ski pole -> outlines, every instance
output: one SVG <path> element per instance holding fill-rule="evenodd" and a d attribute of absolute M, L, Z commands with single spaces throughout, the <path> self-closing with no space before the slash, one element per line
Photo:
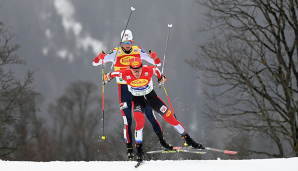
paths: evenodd
<path fill-rule="evenodd" d="M 168 29 L 169 27 L 168 32 L 167 39 L 165 49 L 164 57 L 162 69 L 162 75 L 164 70 L 164 65 L 167 49 L 168 43 L 170 31 L 170 29 L 172 26 L 172 24 L 168 24 Z M 177 119 L 177 118 L 174 111 L 169 97 L 164 84 L 163 83 L 163 87 L 165 91 L 165 93 L 169 102 L 171 109 L 175 118 Z"/>
<path fill-rule="evenodd" d="M 170 31 L 170 29 L 172 26 L 172 24 L 168 24 L 168 29 L 169 27 L 168 31 L 166 43 L 164 57 L 162 68 L 162 72 L 161 72 L 163 75 L 164 67 L 164 66 L 166 54 L 168 43 Z M 159 85 L 159 89 L 161 86 L 161 82 Z"/>
<path fill-rule="evenodd" d="M 105 139 L 104 130 L 104 84 L 105 86 L 104 79 L 104 61 L 102 58 L 102 97 L 103 113 L 102 111 L 103 115 L 103 119 L 102 117 L 103 123 L 102 134 L 103 134 L 101 138 L 104 140 Z M 123 36 L 124 36 L 125 31 L 127 28 L 128 24 L 130 20 L 130 19 L 132 12 L 136 9 L 133 7 L 131 7 L 131 11 L 126 25 L 123 33 L 121 37 L 121 38 L 118 49 L 120 48 Z M 114 62 L 113 62 L 110 69 L 110 72 L 112 72 L 112 69 L 114 65 Z M 117 55 L 117 54 L 116 52 L 114 59 L 115 62 Z"/>
<path fill-rule="evenodd" d="M 104 59 L 102 59 L 102 106 L 103 110 L 102 115 L 103 113 L 102 120 L 103 121 L 102 134 L 103 134 L 101 138 L 104 140 L 105 139 L 104 128 L 104 84 L 105 86 L 104 79 Z M 103 50 L 102 53 L 104 53 Z"/>
<path fill-rule="evenodd" d="M 166 90 L 165 86 L 163 84 L 163 87 L 165 91 L 165 93 L 169 102 L 171 109 L 173 112 L 174 117 L 177 119 L 177 118 L 173 109 L 170 99 Z"/>
<path fill-rule="evenodd" d="M 169 27 L 168 31 L 166 44 L 165 49 L 164 57 L 162 69 L 162 74 L 164 69 L 164 64 L 167 50 L 168 43 L 170 31 L 170 29 L 172 26 L 172 24 L 168 24 L 168 29 Z"/>
<path fill-rule="evenodd" d="M 135 9 L 135 7 L 131 7 L 131 11 L 126 25 L 120 40 L 119 46 L 117 50 L 118 51 L 120 49 L 123 37 L 127 28 L 128 24 L 130 20 L 130 18 L 132 14 L 132 13 Z M 111 72 L 114 65 L 114 61 L 112 65 L 111 64 L 110 72 Z M 117 55 L 117 54 L 116 52 L 114 59 L 115 62 Z"/>
<path fill-rule="evenodd" d="M 171 108 L 171 109 L 173 112 L 174 117 L 177 119 L 174 111 L 169 97 L 165 87 L 163 83 L 163 87 L 165 91 L 165 93 L 166 95 Z M 153 53 L 151 52 L 153 51 L 149 50 L 149 54 Z M 155 66 L 157 66 L 156 64 Z"/>
<path fill-rule="evenodd" d="M 168 24 L 168 29 L 169 27 L 168 32 L 167 39 L 165 49 L 164 57 L 162 69 L 162 73 L 163 75 L 164 65 L 165 59 L 168 43 L 170 31 L 171 26 L 172 28 L 172 24 Z M 164 84 L 163 83 L 163 87 L 169 103 L 172 111 L 175 118 L 177 119 L 177 118 L 174 111 L 169 97 Z M 161 86 L 160 84 L 159 88 Z"/>

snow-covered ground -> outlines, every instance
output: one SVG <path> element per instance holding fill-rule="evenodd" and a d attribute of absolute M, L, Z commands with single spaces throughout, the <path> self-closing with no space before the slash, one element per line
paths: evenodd
<path fill-rule="evenodd" d="M 190 171 L 188 170 L 199 171 L 278 171 L 285 170 L 298 171 L 298 158 L 297 158 L 277 159 L 267 159 L 245 160 L 183 160 L 175 161 L 171 160 L 163 161 L 147 161 L 141 166 L 136 170 L 141 171 L 152 171 L 156 170 L 167 171 Z M 101 161 L 95 162 L 58 162 L 60 161 L 52 162 L 22 162 L 4 161 L 0 161 L 0 170 L 3 171 L 69 171 L 128 171 L 134 169 L 135 162 L 123 162 L 117 161 L 105 162 Z"/>

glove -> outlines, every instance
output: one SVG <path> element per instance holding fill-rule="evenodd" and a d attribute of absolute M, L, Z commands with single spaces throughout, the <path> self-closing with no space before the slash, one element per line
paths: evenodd
<path fill-rule="evenodd" d="M 160 85 L 165 83 L 166 79 L 166 76 L 164 75 L 162 75 L 161 78 L 158 79 L 158 81 L 160 84 Z"/>
<path fill-rule="evenodd" d="M 100 59 L 103 60 L 105 56 L 106 56 L 104 52 L 103 51 L 100 53 L 99 54 L 97 57 L 96 56 L 93 62 L 94 64 L 98 64 Z"/>
<path fill-rule="evenodd" d="M 97 58 L 101 59 L 105 59 L 104 58 L 106 55 L 103 50 L 100 54 L 99 52 L 99 56 L 98 54 Z"/>
<path fill-rule="evenodd" d="M 159 56 L 158 58 L 155 52 L 156 51 L 153 51 L 149 50 L 149 53 L 151 57 L 154 61 L 156 65 L 161 65 L 161 60 L 160 62 Z"/>
<path fill-rule="evenodd" d="M 153 51 L 149 50 L 149 55 L 150 53 L 151 58 L 155 59 L 157 56 L 155 51 Z"/>
<path fill-rule="evenodd" d="M 105 73 L 104 76 L 104 82 L 105 84 L 109 82 L 111 79 L 112 81 L 112 78 L 110 74 L 111 73 Z"/>

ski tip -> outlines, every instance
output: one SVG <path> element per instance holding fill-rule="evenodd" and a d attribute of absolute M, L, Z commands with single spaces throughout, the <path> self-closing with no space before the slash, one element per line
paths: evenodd
<path fill-rule="evenodd" d="M 135 9 L 135 7 L 131 7 L 131 10 L 134 11 Z"/>
<path fill-rule="evenodd" d="M 224 150 L 220 149 L 213 148 L 207 147 L 204 148 L 207 150 L 208 150 L 220 152 L 227 154 L 237 154 L 237 151 Z"/>
<path fill-rule="evenodd" d="M 172 27 L 172 24 L 168 24 L 168 27 Z"/>
<path fill-rule="evenodd" d="M 236 153 L 238 152 L 234 151 L 225 150 L 224 153 L 227 154 L 238 154 Z"/>
<path fill-rule="evenodd" d="M 137 165 L 136 163 L 135 168 L 137 168 L 143 164 L 144 164 L 145 161 L 140 161 L 142 162 L 137 162 Z"/>
<path fill-rule="evenodd" d="M 173 147 L 173 150 L 179 150 L 184 147 Z"/>
<path fill-rule="evenodd" d="M 153 151 L 147 151 L 146 153 L 150 154 L 155 152 Z"/>

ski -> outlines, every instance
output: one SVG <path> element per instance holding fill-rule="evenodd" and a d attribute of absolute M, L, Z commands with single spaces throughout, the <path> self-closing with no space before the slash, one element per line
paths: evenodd
<path fill-rule="evenodd" d="M 145 161 L 138 161 L 136 165 L 135 164 L 135 168 L 137 168 L 143 164 L 144 164 Z"/>
<path fill-rule="evenodd" d="M 220 149 L 213 148 L 207 147 L 205 147 L 205 150 L 207 150 L 219 152 L 227 154 L 237 154 L 237 151 L 224 150 Z"/>
<path fill-rule="evenodd" d="M 173 150 L 166 150 L 168 149 L 164 150 L 148 151 L 147 153 L 151 154 L 154 153 L 164 153 L 166 154 L 169 153 L 167 154 L 172 153 L 178 153 L 182 152 L 189 153 L 202 154 L 206 154 L 206 151 L 202 151 L 201 149 L 195 149 L 191 147 L 173 147 Z"/>
<path fill-rule="evenodd" d="M 197 149 L 190 147 L 174 147 L 173 150 L 162 150 L 150 151 L 146 152 L 150 154 L 155 153 L 178 153 L 182 152 L 191 153 L 202 154 L 206 154 L 206 150 L 212 151 L 219 152 L 226 154 L 237 154 L 237 151 L 234 151 L 219 149 L 209 147 L 205 147 L 205 149 Z"/>

